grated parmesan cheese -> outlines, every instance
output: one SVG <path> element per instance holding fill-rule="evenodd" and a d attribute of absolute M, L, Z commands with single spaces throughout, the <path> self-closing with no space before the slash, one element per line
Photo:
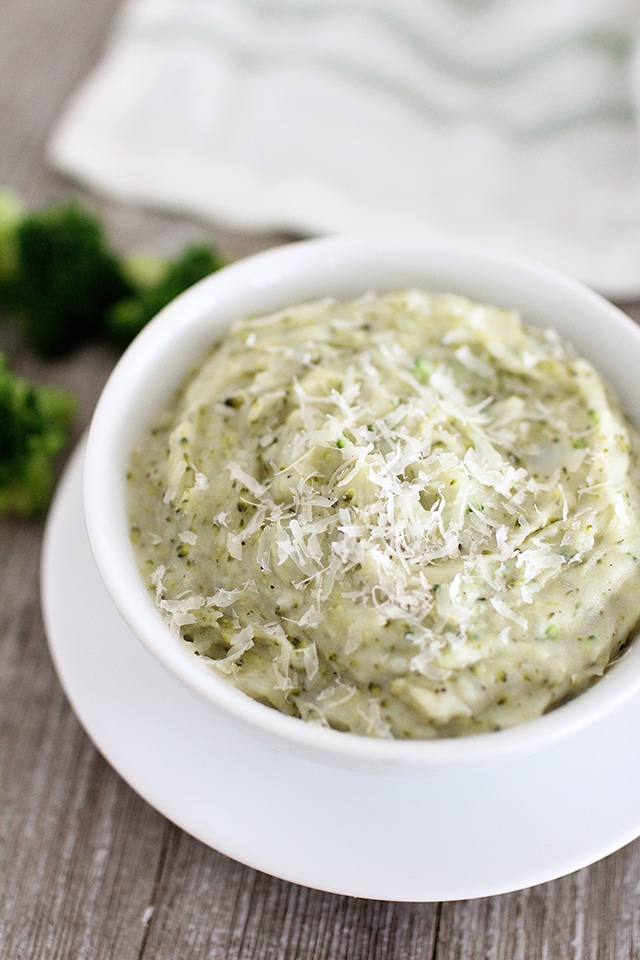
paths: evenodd
<path fill-rule="evenodd" d="M 409 289 L 350 302 L 319 301 L 236 323 L 140 441 L 131 461 L 130 509 L 141 570 L 171 628 L 206 662 L 253 698 L 313 723 L 381 738 L 455 736 L 514 725 L 547 710 L 590 685 L 618 653 L 640 616 L 640 593 L 636 586 L 640 542 L 639 437 L 596 372 L 551 330 L 528 329 L 514 312 L 470 302 L 461 297 Z"/>

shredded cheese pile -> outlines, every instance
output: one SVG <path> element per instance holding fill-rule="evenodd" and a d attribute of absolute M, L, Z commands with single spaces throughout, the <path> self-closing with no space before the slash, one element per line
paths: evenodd
<path fill-rule="evenodd" d="M 508 726 L 536 715 L 587 687 L 617 653 L 640 615 L 635 566 L 640 550 L 637 437 L 595 370 L 549 331 L 528 329 L 513 312 L 470 302 L 461 297 L 408 290 L 343 303 L 322 301 L 237 323 L 196 372 L 172 408 L 163 412 L 132 458 L 132 534 L 146 576 L 172 628 L 217 670 L 253 697 L 303 719 L 369 735 L 388 737 L 449 736 Z"/>

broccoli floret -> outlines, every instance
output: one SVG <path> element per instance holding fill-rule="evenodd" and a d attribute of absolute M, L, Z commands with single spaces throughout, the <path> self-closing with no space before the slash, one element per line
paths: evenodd
<path fill-rule="evenodd" d="M 7 367 L 4 356 L 0 353 L 0 515 L 32 516 L 45 508 L 49 501 L 56 477 L 56 457 L 67 441 L 69 428 L 76 406 L 75 398 L 67 391 L 49 386 L 32 384 L 11 372 Z"/>
<path fill-rule="evenodd" d="M 8 292 L 7 303 L 21 316 L 27 342 L 38 355 L 45 357 L 62 355 L 90 340 L 104 335 L 107 311 L 118 301 L 132 295 L 134 288 L 126 276 L 120 260 L 109 250 L 99 220 L 74 201 L 68 204 L 54 205 L 20 219 L 15 231 L 15 268 L 13 277 L 7 280 Z"/>
<path fill-rule="evenodd" d="M 125 347 L 159 311 L 182 292 L 206 276 L 223 266 L 223 260 L 209 247 L 202 244 L 195 244 L 190 246 L 176 259 L 167 263 L 163 269 L 159 269 L 157 261 L 143 263 L 142 267 L 131 264 L 136 273 L 137 294 L 119 302 L 108 312 L 108 328 L 112 339 L 120 347 Z"/>
<path fill-rule="evenodd" d="M 28 345 L 40 356 L 47 358 L 62 355 L 93 339 L 106 338 L 123 348 L 160 309 L 186 289 L 224 264 L 218 255 L 204 244 L 190 246 L 176 259 L 168 262 L 159 257 L 118 257 L 109 248 L 100 222 L 89 210 L 77 202 L 49 206 L 37 213 L 25 214 L 21 204 L 9 191 L 0 190 L 0 305 L 21 318 Z"/>

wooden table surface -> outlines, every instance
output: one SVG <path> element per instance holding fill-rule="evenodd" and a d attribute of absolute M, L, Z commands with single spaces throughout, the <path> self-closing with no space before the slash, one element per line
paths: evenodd
<path fill-rule="evenodd" d="M 114 772 L 92 745 L 67 703 L 50 660 L 41 616 L 38 580 L 43 521 L 18 522 L 0 521 L 0 959 L 5 960 L 138 960 L 226 958 L 237 960 L 532 960 L 629 960 L 640 957 L 640 840 L 576 874 L 533 888 L 497 897 L 462 902 L 414 904 L 367 901 L 317 892 L 274 879 L 238 864 L 190 837 L 141 800 Z M 31 206 L 70 195 L 76 189 L 47 168 L 43 145 L 63 103 L 100 54 L 118 3 L 111 0 L 0 0 L 0 184 L 16 188 Z M 82 399 L 73 440 L 79 438 L 116 356 L 106 348 L 92 347 L 49 365 L 30 358 L 9 326 L 0 323 L 0 344 L 15 367 L 28 376 L 67 386 Z M 168 253 L 204 231 L 198 224 L 124 208 L 93 198 L 114 241 L 123 251 L 141 247 Z M 253 238 L 217 230 L 212 240 L 231 258 L 279 241 L 279 237 Z M 637 320 L 639 304 L 624 305 Z"/>

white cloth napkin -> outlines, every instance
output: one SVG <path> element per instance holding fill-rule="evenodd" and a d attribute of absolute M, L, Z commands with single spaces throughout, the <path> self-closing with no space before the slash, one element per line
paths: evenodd
<path fill-rule="evenodd" d="M 48 154 L 57 169 L 114 198 L 198 216 L 222 225 L 253 231 L 285 229 L 305 234 L 382 230 L 435 233 L 476 241 L 545 261 L 616 297 L 640 296 L 640 124 L 635 95 L 635 40 L 640 34 L 639 0 L 371 0 L 129 0 L 121 11 L 103 59 L 73 97 L 52 134 Z"/>

